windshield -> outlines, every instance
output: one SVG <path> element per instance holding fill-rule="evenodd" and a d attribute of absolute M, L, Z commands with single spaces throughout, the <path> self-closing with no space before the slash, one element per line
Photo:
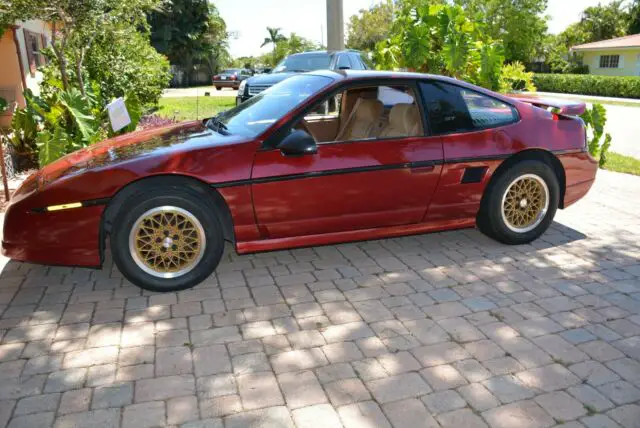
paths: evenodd
<path fill-rule="evenodd" d="M 302 55 L 293 55 L 289 56 L 282 61 L 273 69 L 272 73 L 287 72 L 301 72 L 312 71 L 322 69 L 328 69 L 330 64 L 331 59 L 328 54 L 306 54 Z"/>
<path fill-rule="evenodd" d="M 220 114 L 215 119 L 224 125 L 224 131 L 231 134 L 237 134 L 251 138 L 255 138 L 273 124 L 302 103 L 308 98 L 331 83 L 332 79 L 328 77 L 311 75 L 298 75 L 282 81 L 256 96 L 227 111 Z M 210 121 L 207 126 L 216 129 L 215 124 Z"/>

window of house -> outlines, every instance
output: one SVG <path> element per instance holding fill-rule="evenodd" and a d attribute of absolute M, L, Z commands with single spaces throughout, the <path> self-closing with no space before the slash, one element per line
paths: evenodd
<path fill-rule="evenodd" d="M 420 83 L 420 86 L 432 128 L 433 134 L 441 134 L 465 132 L 502 126 L 515 122 L 519 119 L 517 113 L 513 107 L 494 98 L 463 88 L 441 82 Z"/>
<path fill-rule="evenodd" d="M 604 55 L 600 56 L 600 68 L 617 68 L 619 67 L 619 63 L 620 57 L 619 55 Z"/>
<path fill-rule="evenodd" d="M 30 75 L 34 77 L 37 68 L 45 64 L 45 58 L 40 52 L 44 45 L 44 38 L 39 34 L 31 32 L 27 30 L 24 30 L 25 45 Z"/>

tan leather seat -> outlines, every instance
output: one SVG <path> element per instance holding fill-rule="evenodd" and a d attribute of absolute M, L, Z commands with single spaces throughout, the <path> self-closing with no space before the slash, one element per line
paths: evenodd
<path fill-rule="evenodd" d="M 379 136 L 381 138 L 402 137 L 422 135 L 422 127 L 419 110 L 416 105 L 400 103 L 393 106 L 389 114 L 389 124 L 383 128 Z"/>
<path fill-rule="evenodd" d="M 379 121 L 384 109 L 383 103 L 376 99 L 370 99 L 358 98 L 347 120 L 338 134 L 336 138 L 337 141 L 344 141 L 362 139 L 374 137 L 376 126 Z"/>

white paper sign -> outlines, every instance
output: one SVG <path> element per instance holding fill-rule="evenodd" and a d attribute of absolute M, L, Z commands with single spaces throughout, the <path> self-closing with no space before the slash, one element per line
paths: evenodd
<path fill-rule="evenodd" d="M 107 105 L 108 114 L 113 131 L 116 132 L 131 124 L 131 120 L 123 98 L 121 97 L 115 100 Z"/>

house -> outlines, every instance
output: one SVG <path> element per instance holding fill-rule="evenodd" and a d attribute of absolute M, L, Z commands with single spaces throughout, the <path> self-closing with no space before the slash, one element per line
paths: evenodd
<path fill-rule="evenodd" d="M 0 71 L 0 96 L 11 104 L 16 103 L 21 107 L 25 107 L 25 101 L 23 93 L 27 87 L 35 93 L 39 93 L 39 84 L 42 79 L 41 73 L 37 71 L 38 66 L 44 65 L 46 58 L 39 52 L 50 43 L 51 28 L 48 23 L 38 20 L 32 20 L 9 26 L 0 36 Z M 11 120 L 11 113 L 7 112 L 0 117 L 0 126 L 5 127 L 9 125 Z"/>
<path fill-rule="evenodd" d="M 572 47 L 571 51 L 583 54 L 583 63 L 589 67 L 590 73 L 596 75 L 619 76 L 640 76 L 640 34 L 623 37 L 580 45 Z"/>

